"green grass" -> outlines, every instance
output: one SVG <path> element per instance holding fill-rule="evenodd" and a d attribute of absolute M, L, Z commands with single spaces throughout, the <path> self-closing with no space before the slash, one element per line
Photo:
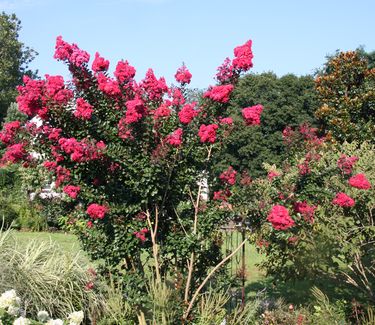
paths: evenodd
<path fill-rule="evenodd" d="M 85 253 L 81 250 L 79 242 L 75 235 L 70 234 L 66 233 L 61 233 L 39 232 L 23 232 L 15 231 L 11 233 L 20 245 L 27 245 L 31 240 L 47 242 L 51 241 L 57 243 L 63 250 L 74 254 L 77 253 L 82 253 L 83 256 Z"/>

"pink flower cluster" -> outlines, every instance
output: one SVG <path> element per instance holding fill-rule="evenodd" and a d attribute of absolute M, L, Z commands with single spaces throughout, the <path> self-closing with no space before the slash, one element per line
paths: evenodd
<path fill-rule="evenodd" d="M 183 132 L 182 128 L 177 128 L 173 133 L 169 134 L 166 138 L 166 142 L 172 146 L 177 147 L 179 147 L 182 143 L 182 136 Z"/>
<path fill-rule="evenodd" d="M 146 74 L 146 76 L 144 80 L 142 80 L 141 85 L 140 85 L 148 96 L 149 99 L 153 101 L 157 101 L 162 99 L 163 95 L 168 92 L 168 88 L 166 84 L 165 79 L 162 77 L 158 79 L 156 78 L 152 69 L 149 69 Z"/>
<path fill-rule="evenodd" d="M 58 104 L 59 105 L 66 105 L 73 97 L 73 93 L 70 89 L 66 89 L 65 86 L 64 80 L 62 76 L 52 76 L 46 75 L 45 90 L 45 96 L 47 100 L 53 100 L 53 102 Z"/>
<path fill-rule="evenodd" d="M 273 170 L 272 170 L 268 173 L 267 177 L 270 182 L 271 180 L 272 182 L 273 178 L 280 176 L 280 173 L 277 172 Z"/>
<path fill-rule="evenodd" d="M 208 125 L 202 124 L 200 127 L 198 134 L 202 143 L 208 142 L 210 143 L 214 143 L 216 140 L 216 130 L 218 129 L 218 125 L 214 124 L 210 124 Z"/>
<path fill-rule="evenodd" d="M 146 239 L 146 234 L 150 231 L 146 228 L 142 228 L 140 231 L 136 231 L 133 233 L 136 237 L 137 238 L 141 240 L 143 243 Z"/>
<path fill-rule="evenodd" d="M 230 98 L 230 94 L 231 94 L 234 88 L 234 86 L 230 84 L 226 84 L 228 85 L 222 85 L 211 87 L 203 94 L 204 99 L 205 98 L 209 98 L 214 101 L 221 103 L 226 103 L 228 102 Z"/>
<path fill-rule="evenodd" d="M 178 69 L 175 75 L 175 78 L 177 82 L 183 84 L 181 85 L 189 84 L 191 80 L 192 76 L 192 75 L 186 67 L 184 64 L 183 66 Z"/>
<path fill-rule="evenodd" d="M 126 104 L 127 110 L 125 114 L 125 123 L 128 124 L 135 123 L 139 121 L 145 116 L 147 115 L 147 110 L 142 99 L 137 98 L 137 99 L 127 101 Z"/>
<path fill-rule="evenodd" d="M 224 189 L 226 190 L 215 191 L 214 193 L 213 200 L 222 201 L 226 202 L 228 199 L 232 194 L 230 190 L 228 189 Z"/>
<path fill-rule="evenodd" d="M 332 202 L 333 204 L 338 205 L 342 207 L 351 207 L 355 205 L 355 201 L 349 196 L 342 192 L 338 192 Z"/>
<path fill-rule="evenodd" d="M 114 73 L 115 76 L 121 85 L 122 84 L 127 83 L 133 79 L 136 73 L 136 71 L 134 67 L 129 64 L 127 60 L 125 61 L 119 61 L 117 64 L 116 69 Z"/>
<path fill-rule="evenodd" d="M 244 108 L 242 111 L 242 115 L 247 125 L 260 125 L 260 118 L 263 110 L 263 106 L 259 104 L 254 106 Z"/>
<path fill-rule="evenodd" d="M 19 110 L 23 113 L 29 116 L 33 116 L 37 114 L 42 108 L 43 104 L 42 100 L 45 81 L 41 80 L 33 80 L 27 76 L 23 77 L 24 86 L 18 86 L 17 88 L 19 95 L 16 100 L 18 104 Z"/>
<path fill-rule="evenodd" d="M 90 55 L 85 51 L 81 50 L 76 44 L 70 44 L 64 41 L 61 36 L 58 36 L 56 40 L 55 51 L 54 58 L 59 59 L 57 60 L 67 61 L 77 67 L 81 67 L 84 64 L 88 63 L 90 59 Z"/>
<path fill-rule="evenodd" d="M 100 56 L 100 55 L 97 51 L 95 54 L 95 58 L 92 65 L 92 70 L 95 72 L 100 72 L 107 71 L 109 67 L 109 61 Z"/>
<path fill-rule="evenodd" d="M 17 131 L 20 129 L 21 125 L 20 121 L 11 121 L 13 122 L 4 123 L 3 128 L 3 129 L 0 133 L 0 141 L 7 145 L 14 142 Z"/>
<path fill-rule="evenodd" d="M 189 124 L 199 113 L 195 108 L 196 104 L 196 102 L 192 102 L 194 103 L 184 105 L 180 111 L 179 110 L 178 116 L 181 123 L 185 124 Z"/>
<path fill-rule="evenodd" d="M 267 219 L 272 225 L 274 229 L 279 230 L 285 230 L 289 228 L 294 226 L 295 222 L 294 221 L 290 216 L 288 210 L 288 209 L 281 205 L 276 205 L 271 208 L 271 209 L 267 218 Z"/>
<path fill-rule="evenodd" d="M 226 58 L 221 66 L 220 65 L 217 69 L 216 79 L 222 84 L 229 83 L 231 82 L 234 75 L 233 67 L 230 59 L 228 58 Z"/>
<path fill-rule="evenodd" d="M 78 186 L 68 185 L 64 187 L 63 190 L 67 195 L 73 199 L 76 199 L 80 191 L 80 187 Z"/>
<path fill-rule="evenodd" d="M 108 207 L 94 203 L 91 203 L 87 208 L 86 213 L 93 219 L 103 219 L 108 212 L 109 211 Z"/>
<path fill-rule="evenodd" d="M 347 174 L 347 175 L 352 173 L 352 170 L 356 162 L 357 162 L 359 158 L 355 156 L 349 157 L 344 154 L 342 154 L 338 160 L 337 163 L 338 168 L 345 174 Z"/>
<path fill-rule="evenodd" d="M 59 141 L 59 145 L 63 152 L 70 155 L 71 160 L 78 163 L 87 161 L 100 159 L 102 156 L 102 152 L 107 146 L 101 141 L 94 143 L 89 142 L 88 140 L 78 141 L 74 138 L 61 138 Z"/>
<path fill-rule="evenodd" d="M 312 223 L 314 222 L 314 215 L 316 208 L 316 206 L 311 206 L 305 201 L 301 202 L 295 202 L 293 207 L 295 211 L 296 212 L 301 214 L 307 222 Z"/>
<path fill-rule="evenodd" d="M 229 166 L 227 170 L 223 171 L 220 175 L 219 178 L 222 182 L 227 184 L 230 185 L 234 185 L 236 182 L 236 177 L 237 171 L 234 170 L 232 166 Z"/>
<path fill-rule="evenodd" d="M 74 116 L 81 119 L 86 120 L 92 119 L 91 118 L 93 111 L 93 106 L 91 105 L 82 98 L 78 98 L 76 102 L 76 109 L 74 113 Z"/>
<path fill-rule="evenodd" d="M 153 113 L 153 117 L 155 120 L 159 120 L 161 118 L 165 117 L 169 117 L 171 113 L 171 108 L 170 110 L 171 103 L 170 101 L 166 101 L 160 105 Z"/>
<path fill-rule="evenodd" d="M 119 96 L 121 95 L 121 91 L 119 87 L 119 85 L 117 81 L 107 77 L 102 73 L 97 74 L 98 88 L 104 93 L 109 96 L 113 96 L 114 97 Z"/>
<path fill-rule="evenodd" d="M 252 58 L 253 60 L 253 55 L 251 47 L 252 46 L 252 42 L 253 41 L 249 40 L 244 45 L 236 47 L 234 50 L 235 59 L 234 57 L 233 62 L 233 67 L 236 69 L 244 71 L 248 71 L 249 69 L 253 67 Z"/>
<path fill-rule="evenodd" d="M 7 147 L 5 152 L 2 157 L 1 162 L 3 164 L 8 162 L 12 163 L 16 163 L 23 160 L 26 160 L 27 156 L 27 153 L 24 147 L 24 143 L 17 143 Z"/>
<path fill-rule="evenodd" d="M 367 190 L 371 188 L 371 184 L 370 183 L 364 174 L 358 174 L 356 175 L 351 177 L 348 182 L 350 183 L 348 184 L 355 188 Z"/>

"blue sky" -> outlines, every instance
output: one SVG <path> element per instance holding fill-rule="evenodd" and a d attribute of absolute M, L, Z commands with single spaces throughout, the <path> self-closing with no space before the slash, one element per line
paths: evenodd
<path fill-rule="evenodd" d="M 21 40 L 40 53 L 31 66 L 42 74 L 60 74 L 68 78 L 67 68 L 60 62 L 56 62 L 53 58 L 54 47 L 56 36 L 62 35 L 65 41 L 76 43 L 83 49 L 89 52 L 92 59 L 96 51 L 111 61 L 112 71 L 119 59 L 127 59 L 137 70 L 136 80 L 142 79 L 147 69 L 152 66 L 157 76 L 165 76 L 168 83 L 173 82 L 173 75 L 183 61 L 193 74 L 192 87 L 204 88 L 214 83 L 212 78 L 216 71 L 216 67 L 221 64 L 225 57 L 233 55 L 233 48 L 244 43 L 249 39 L 253 39 L 254 65 L 253 72 L 273 71 L 280 76 L 287 73 L 302 75 L 311 73 L 323 64 L 327 54 L 332 53 L 337 49 L 348 50 L 363 45 L 367 51 L 375 51 L 375 20 L 373 16 L 375 9 L 375 0 L 282 0 L 247 0 L 199 0 L 59 0 L 0 0 L 0 11 L 14 12 L 22 21 Z"/>

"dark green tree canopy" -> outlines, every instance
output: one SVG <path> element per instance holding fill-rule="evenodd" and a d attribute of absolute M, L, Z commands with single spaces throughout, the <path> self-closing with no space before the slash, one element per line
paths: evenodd
<path fill-rule="evenodd" d="M 260 126 L 249 128 L 244 128 L 230 135 L 226 152 L 217 163 L 215 168 L 222 169 L 229 164 L 239 171 L 248 170 L 251 176 L 256 177 L 265 173 L 262 167 L 263 162 L 279 164 L 284 160 L 287 154 L 283 144 L 282 132 L 286 126 L 297 126 L 305 122 L 315 125 L 314 112 L 317 108 L 316 98 L 314 91 L 314 80 L 312 76 L 304 76 L 298 77 L 290 73 L 280 78 L 272 72 L 259 74 L 249 74 L 241 79 L 232 99 L 232 109 L 238 119 L 242 119 L 241 112 L 243 108 L 259 104 L 264 106 Z"/>
<path fill-rule="evenodd" d="M 15 87 L 20 84 L 21 84 L 23 75 L 29 75 L 35 77 L 35 73 L 28 68 L 28 64 L 32 61 L 37 54 L 34 50 L 27 47 L 21 42 L 19 40 L 19 32 L 21 28 L 21 23 L 15 14 L 7 14 L 3 12 L 0 15 L 0 122 L 2 122 L 6 113 L 7 109 L 11 102 L 14 102 L 17 93 Z"/>

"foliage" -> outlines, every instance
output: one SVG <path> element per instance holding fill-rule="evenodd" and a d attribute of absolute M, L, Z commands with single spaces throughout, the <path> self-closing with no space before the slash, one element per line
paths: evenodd
<path fill-rule="evenodd" d="M 228 145 L 225 151 L 218 159 L 216 168 L 220 170 L 229 164 L 239 171 L 247 170 L 253 178 L 265 174 L 261 164 L 266 161 L 272 164 L 280 164 L 289 155 L 282 142 L 282 132 L 286 126 L 294 127 L 304 122 L 315 124 L 314 112 L 317 108 L 313 77 L 309 76 L 298 77 L 290 73 L 280 78 L 272 73 L 263 73 L 261 74 L 249 74 L 241 78 L 233 95 L 231 111 L 237 119 L 241 118 L 241 108 L 251 106 L 260 103 L 264 106 L 260 125 L 252 128 L 238 128 L 229 136 Z"/>
<path fill-rule="evenodd" d="M 85 310 L 88 317 L 95 319 L 103 309 L 102 303 L 103 297 L 97 290 L 96 286 L 100 286 L 100 282 L 95 280 L 95 273 L 82 266 L 79 255 L 72 255 L 61 252 L 61 248 L 52 242 L 46 243 L 31 241 L 27 246 L 19 246 L 9 232 L 0 232 L 0 256 L 2 262 L 0 266 L 0 292 L 13 289 L 21 296 L 24 302 L 27 315 L 35 315 L 40 310 L 45 310 L 55 317 L 65 318 L 67 314 L 76 310 Z"/>
<path fill-rule="evenodd" d="M 238 189 L 230 202 L 237 204 L 238 212 L 245 217 L 254 232 L 254 240 L 265 255 L 265 259 L 262 263 L 268 273 L 279 279 L 284 279 L 328 276 L 340 278 L 342 271 L 357 277 L 357 282 L 361 284 L 355 271 L 358 255 L 370 272 L 373 268 L 374 252 L 372 245 L 375 229 L 373 225 L 375 172 L 372 161 L 375 159 L 373 146 L 367 143 L 359 145 L 346 143 L 335 147 L 324 142 L 304 125 L 300 130 L 307 138 L 299 144 L 299 151 L 294 158 L 287 161 L 279 168 L 273 165 L 264 164 L 269 173 L 267 178 L 259 179 Z M 359 285 L 360 289 L 373 300 L 375 280 L 369 272 L 360 279 L 368 278 L 366 284 Z M 289 130 L 286 141 L 296 133 Z M 360 183 L 355 183 L 357 179 L 362 179 Z M 357 175 L 364 175 L 364 179 Z"/>
<path fill-rule="evenodd" d="M 364 55 L 362 51 L 349 51 L 347 52 L 339 52 L 335 56 L 330 57 L 324 68 L 318 75 L 316 79 L 316 88 L 321 106 L 316 112 L 316 116 L 321 122 L 325 130 L 331 134 L 335 140 L 341 143 L 345 141 L 373 141 L 375 134 L 375 71 L 368 59 L 373 60 L 373 54 Z"/>
<path fill-rule="evenodd" d="M 28 64 L 33 60 L 37 53 L 19 41 L 19 32 L 21 28 L 21 23 L 14 13 L 9 15 L 3 12 L 0 15 L 0 122 L 2 121 L 10 104 L 14 101 L 17 94 L 15 87 L 20 84 L 24 75 L 36 75 L 28 68 Z"/>

